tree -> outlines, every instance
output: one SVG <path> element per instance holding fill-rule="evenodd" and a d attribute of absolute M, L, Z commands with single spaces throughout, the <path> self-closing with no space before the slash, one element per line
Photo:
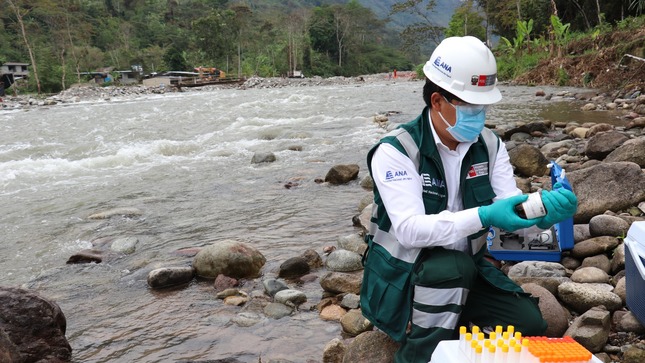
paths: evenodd
<path fill-rule="evenodd" d="M 6 0 L 13 12 L 16 17 L 16 21 L 19 27 L 21 32 L 22 38 L 26 47 L 30 58 L 31 64 L 32 69 L 37 86 L 37 90 L 39 95 L 41 94 L 41 85 L 40 80 L 38 74 L 38 69 L 33 47 L 30 42 L 27 33 L 25 25 L 24 18 L 31 10 L 33 8 L 21 8 L 17 2 L 13 0 Z"/>
<path fill-rule="evenodd" d="M 390 15 L 405 12 L 419 16 L 423 21 L 412 24 L 406 27 L 401 34 L 404 49 L 413 49 L 430 41 L 434 43 L 434 45 L 438 45 L 442 38 L 444 28 L 435 24 L 431 21 L 429 16 L 436 5 L 436 0 L 407 0 L 392 5 Z"/>
<path fill-rule="evenodd" d="M 456 9 L 446 30 L 446 37 L 453 36 L 461 36 L 470 35 L 478 38 L 483 41 L 487 41 L 487 37 L 486 28 L 483 26 L 484 20 L 483 16 L 473 7 L 473 0 L 468 0 L 463 5 Z"/>

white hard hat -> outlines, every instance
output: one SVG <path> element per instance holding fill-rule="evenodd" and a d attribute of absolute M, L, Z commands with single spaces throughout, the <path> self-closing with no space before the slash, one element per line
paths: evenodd
<path fill-rule="evenodd" d="M 468 103 L 481 105 L 492 104 L 501 100 L 502 96 L 496 86 L 497 76 L 497 67 L 495 57 L 487 46 L 477 38 L 470 36 L 450 37 L 443 40 L 437 47 L 432 54 L 429 61 L 424 65 L 423 70 L 425 76 L 438 86 Z"/>

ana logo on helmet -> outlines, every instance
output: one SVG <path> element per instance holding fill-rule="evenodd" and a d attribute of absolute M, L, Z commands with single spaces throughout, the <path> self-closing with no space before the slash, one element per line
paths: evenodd
<path fill-rule="evenodd" d="M 445 63 L 441 62 L 441 57 L 437 57 L 434 62 L 435 65 L 444 69 L 445 71 L 450 72 L 452 71 L 451 66 Z"/>

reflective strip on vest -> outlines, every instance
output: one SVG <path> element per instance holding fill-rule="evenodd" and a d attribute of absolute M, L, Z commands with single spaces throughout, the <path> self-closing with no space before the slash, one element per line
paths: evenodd
<path fill-rule="evenodd" d="M 477 253 L 487 242 L 488 233 L 486 233 L 481 236 L 477 238 L 470 241 L 471 251 L 471 255 L 476 255 Z"/>
<path fill-rule="evenodd" d="M 372 241 L 378 244 L 388 251 L 389 254 L 399 260 L 412 264 L 414 264 L 422 248 L 404 248 L 398 241 L 394 235 L 376 228 L 376 233 L 371 233 L 373 236 Z M 377 224 L 371 223 L 372 224 L 376 226 Z"/>
<path fill-rule="evenodd" d="M 469 290 L 464 288 L 448 288 L 444 289 L 438 288 L 432 288 L 415 285 L 414 296 L 414 301 L 421 304 L 431 306 L 443 306 L 451 304 L 463 306 L 464 305 L 469 292 Z"/>
<path fill-rule="evenodd" d="M 413 309 L 412 318 L 412 322 L 413 324 L 426 329 L 435 328 L 441 328 L 449 330 L 453 330 L 457 326 L 460 314 L 452 312 L 432 313 L 428 313 Z"/>

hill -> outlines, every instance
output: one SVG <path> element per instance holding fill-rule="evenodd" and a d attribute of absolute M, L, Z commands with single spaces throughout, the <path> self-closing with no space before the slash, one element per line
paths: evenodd
<path fill-rule="evenodd" d="M 571 86 L 595 88 L 605 90 L 640 90 L 645 93 L 645 38 L 645 27 L 641 26 L 636 28 L 620 29 L 597 35 L 596 37 L 590 36 L 570 41 L 566 48 L 566 56 L 558 58 L 547 58 L 542 60 L 532 69 L 515 79 L 515 83 L 526 84 L 561 84 Z M 640 58 L 639 60 L 629 56 L 634 56 Z"/>
<path fill-rule="evenodd" d="M 400 30 L 411 24 L 425 20 L 417 15 L 402 13 L 390 16 L 390 13 L 392 5 L 403 1 L 389 0 L 358 0 L 364 6 L 371 9 L 378 17 L 384 19 L 389 17 L 390 21 L 389 27 L 395 30 Z M 456 8 L 460 6 L 462 2 L 459 0 L 438 0 L 432 12 L 428 14 L 428 17 L 433 24 L 439 25 L 444 27 L 448 26 L 449 21 Z"/>

